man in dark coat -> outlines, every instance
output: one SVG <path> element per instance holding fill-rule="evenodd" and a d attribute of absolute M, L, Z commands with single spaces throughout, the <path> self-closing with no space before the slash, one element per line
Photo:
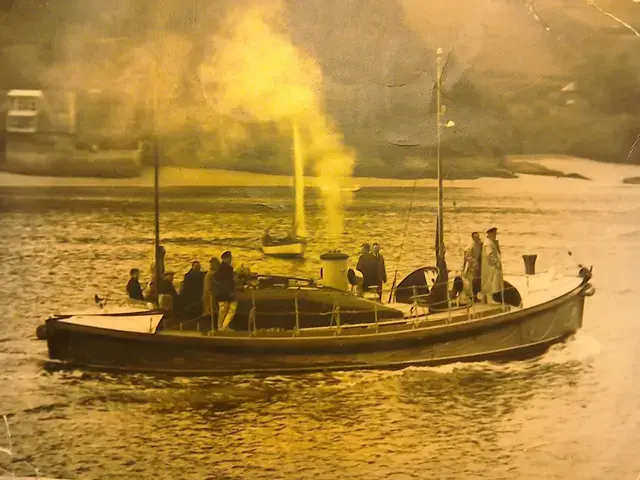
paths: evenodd
<path fill-rule="evenodd" d="M 370 244 L 366 243 L 361 246 L 361 254 L 357 264 L 356 269 L 362 273 L 363 279 L 363 283 L 362 287 L 365 292 L 372 286 L 377 286 L 378 282 L 378 266 L 376 258 L 371 253 L 371 249 Z"/>
<path fill-rule="evenodd" d="M 214 293 L 219 306 L 218 325 L 221 331 L 227 329 L 235 316 L 237 305 L 235 290 L 235 284 L 234 273 L 232 265 L 232 253 L 226 250 L 221 257 L 222 263 L 214 275 Z"/>
<path fill-rule="evenodd" d="M 126 287 L 126 289 L 129 298 L 135 300 L 144 301 L 144 297 L 141 286 L 139 282 L 139 277 L 140 273 L 138 268 L 134 268 L 130 270 L 130 278 Z"/>
<path fill-rule="evenodd" d="M 195 315 L 199 315 L 202 309 L 202 302 L 204 287 L 204 280 L 205 274 L 201 269 L 201 265 L 199 261 L 194 261 L 191 268 L 184 276 L 181 294 L 181 303 L 186 313 L 191 313 Z"/>

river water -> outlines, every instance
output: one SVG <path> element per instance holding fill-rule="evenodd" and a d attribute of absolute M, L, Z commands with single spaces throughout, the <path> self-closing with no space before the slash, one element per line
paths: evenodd
<path fill-rule="evenodd" d="M 34 339 L 35 327 L 53 310 L 91 306 L 94 293 L 106 295 L 112 304 L 121 301 L 130 267 L 138 266 L 147 275 L 151 260 L 153 225 L 151 190 L 135 188 L 4 188 L 0 190 L 0 272 L 3 287 L 0 308 L 0 413 L 8 417 L 14 458 L 0 451 L 0 467 L 27 476 L 36 466 L 43 475 L 82 479 L 449 479 L 636 479 L 640 471 L 640 327 L 634 307 L 639 306 L 636 275 L 640 270 L 640 188 L 598 185 L 578 180 L 548 180 L 548 188 L 528 188 L 537 183 L 524 180 L 478 181 L 476 188 L 447 189 L 445 227 L 450 267 L 459 268 L 461 251 L 471 232 L 497 225 L 507 272 L 523 272 L 522 253 L 538 253 L 537 270 L 577 271 L 576 263 L 594 264 L 595 297 L 588 298 L 583 329 L 572 339 L 536 360 L 502 365 L 479 363 L 399 370 L 269 377 L 181 378 L 72 372 L 46 373 L 42 367 L 47 345 Z M 322 212 L 315 197 L 307 198 L 309 231 L 315 235 L 305 262 L 264 259 L 256 241 L 267 226 L 287 227 L 292 217 L 289 190 L 200 188 L 163 191 L 162 228 L 168 268 L 184 274 L 193 258 L 205 260 L 231 248 L 237 265 L 244 263 L 254 271 L 318 277 L 320 253 L 334 246 L 356 257 L 359 244 L 380 240 L 390 279 L 397 267 L 399 279 L 416 267 L 432 263 L 436 192 L 431 189 L 417 189 L 410 223 L 404 233 L 412 189 L 362 189 L 346 212 L 346 234 L 330 241 L 322 228 Z M 9 448 L 9 441 L 0 429 L 0 447 Z"/>

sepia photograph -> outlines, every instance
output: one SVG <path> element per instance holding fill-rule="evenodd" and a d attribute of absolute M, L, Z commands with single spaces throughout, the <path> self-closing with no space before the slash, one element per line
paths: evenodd
<path fill-rule="evenodd" d="M 633 275 L 640 270 L 640 0 L 0 0 L 0 435 L 0 480 L 432 480 L 640 480 L 640 323 L 633 312 L 640 306 Z"/>

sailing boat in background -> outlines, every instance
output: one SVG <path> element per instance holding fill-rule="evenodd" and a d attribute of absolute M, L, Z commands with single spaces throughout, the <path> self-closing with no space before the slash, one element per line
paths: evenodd
<path fill-rule="evenodd" d="M 265 233 L 262 239 L 262 251 L 266 255 L 285 257 L 300 257 L 304 255 L 305 245 L 305 238 L 307 234 L 306 225 L 304 203 L 304 164 L 301 149 L 301 142 L 297 123 L 292 121 L 293 145 L 295 215 L 293 227 L 288 236 L 284 238 L 275 239 L 271 237 L 268 229 Z"/>

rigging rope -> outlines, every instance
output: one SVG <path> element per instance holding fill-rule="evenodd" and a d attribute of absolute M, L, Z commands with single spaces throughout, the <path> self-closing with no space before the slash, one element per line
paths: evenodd
<path fill-rule="evenodd" d="M 390 302 L 394 291 L 396 286 L 397 279 L 397 275 L 399 267 L 406 238 L 409 222 L 411 215 L 417 187 L 418 178 L 417 176 L 414 180 L 412 195 L 406 220 L 399 252 L 395 270 L 394 277 L 389 295 L 388 303 Z M 421 173 L 425 171 L 426 167 L 421 170 Z"/>
<path fill-rule="evenodd" d="M 423 174 L 427 167 L 426 165 L 419 173 L 414 182 L 413 191 L 404 231 L 400 247 L 400 251 L 394 274 L 394 279 L 389 296 L 389 301 L 390 303 L 397 280 L 397 275 L 400 262 L 406 237 L 409 221 L 412 211 L 413 204 L 419 176 Z M 453 53 L 453 46 L 445 57 L 444 62 L 441 66 L 438 66 L 439 72 L 438 72 L 431 91 L 433 94 L 433 88 L 437 88 L 438 98 L 442 95 L 441 87 L 446 75 L 446 70 Z M 436 228 L 439 232 L 441 227 L 436 224 Z M 440 112 L 437 112 L 437 123 L 439 120 L 439 116 Z M 440 108 L 439 99 L 436 110 Z M 440 55 L 440 50 L 436 54 Z M 441 238 L 439 242 L 443 242 Z"/>

